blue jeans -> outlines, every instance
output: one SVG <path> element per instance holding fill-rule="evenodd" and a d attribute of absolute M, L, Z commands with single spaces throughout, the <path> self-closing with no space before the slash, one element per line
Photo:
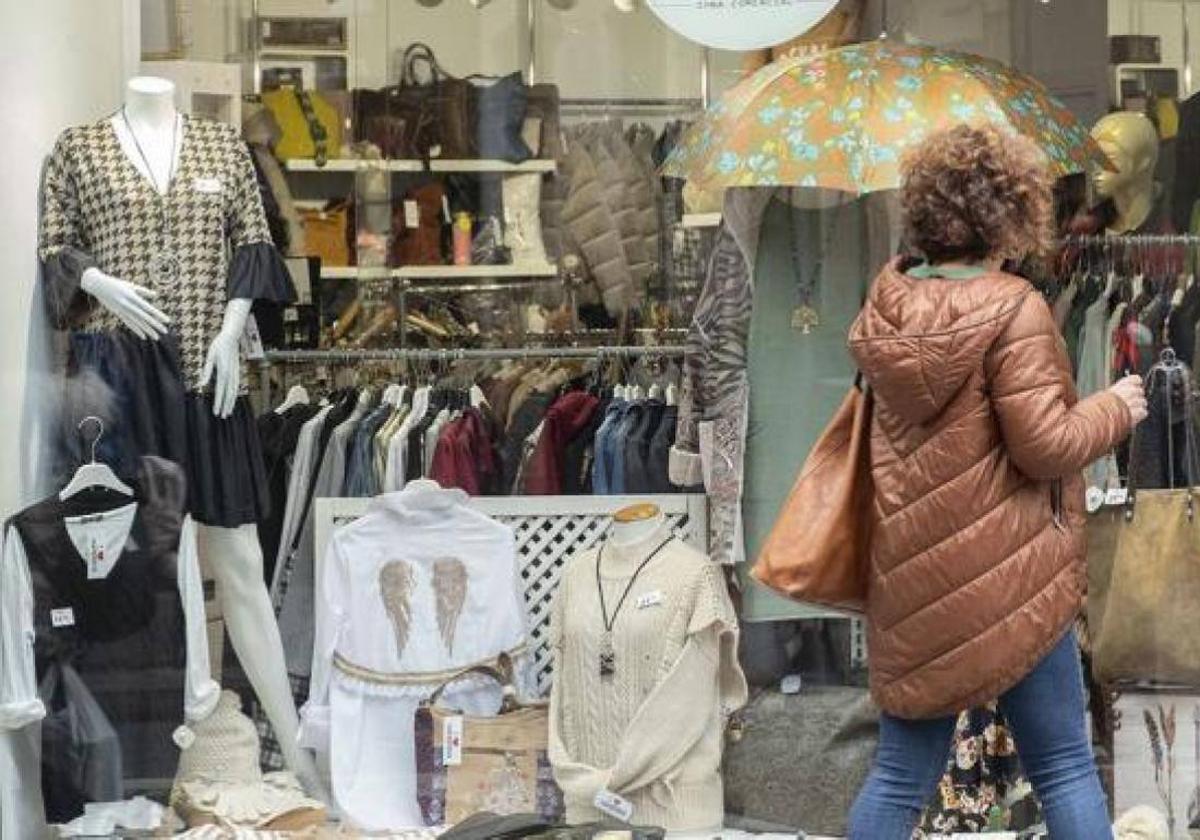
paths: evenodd
<path fill-rule="evenodd" d="M 1054 840 L 1100 840 L 1113 836 L 1087 729 L 1081 665 L 1073 633 L 1069 632 L 1033 670 L 999 699 L 999 708 L 1010 724 L 1022 766 L 1042 804 L 1050 837 Z M 945 772 L 956 721 L 955 717 L 916 721 L 900 719 L 886 714 L 881 715 L 880 742 L 875 764 L 850 814 L 849 840 L 909 840 L 919 818 Z"/>

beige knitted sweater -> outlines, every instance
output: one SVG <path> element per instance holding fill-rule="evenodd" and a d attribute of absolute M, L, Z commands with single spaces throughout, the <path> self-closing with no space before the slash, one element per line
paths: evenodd
<path fill-rule="evenodd" d="M 748 688 L 737 660 L 737 623 L 720 567 L 675 538 L 665 525 L 635 544 L 623 547 L 610 544 L 602 550 L 601 577 L 610 616 L 637 567 L 659 546 L 669 541 L 637 578 L 614 624 L 615 674 L 601 678 L 599 660 L 604 627 L 596 577 L 597 551 L 577 555 L 564 571 L 555 602 L 552 640 L 556 655 L 555 681 L 551 695 L 550 756 L 558 783 L 566 793 L 567 819 L 575 824 L 604 818 L 592 803 L 602 789 L 621 795 L 634 806 L 632 822 L 677 831 L 706 831 L 722 827 L 724 816 L 720 768 L 726 718 L 746 702 Z"/>

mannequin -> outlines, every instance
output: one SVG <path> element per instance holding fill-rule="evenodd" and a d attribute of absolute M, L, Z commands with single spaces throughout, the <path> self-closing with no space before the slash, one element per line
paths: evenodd
<path fill-rule="evenodd" d="M 280 635 L 263 579 L 263 561 L 255 523 L 230 527 L 199 525 L 198 544 L 217 580 L 225 621 L 232 643 L 277 736 L 287 765 L 311 791 L 323 795 L 312 760 L 297 746 L 298 719 L 285 668 Z M 185 145 L 193 132 L 201 143 L 215 131 L 179 114 L 174 104 L 175 87 L 169 80 L 140 76 L 128 82 L 125 108 L 109 120 L 125 159 L 152 184 L 163 200 L 188 190 L 195 201 L 222 200 L 243 188 L 241 172 L 223 177 L 197 177 L 177 186 Z M 160 343 L 174 325 L 162 308 L 163 292 L 106 273 L 94 265 L 83 270 L 78 286 L 141 340 Z M 200 392 L 212 385 L 211 412 L 215 421 L 228 422 L 238 402 L 241 379 L 239 341 L 247 322 L 253 300 L 232 295 L 224 306 L 224 316 L 207 349 L 198 383 Z M 236 146 L 232 137 L 217 135 L 223 151 Z M 177 272 L 164 287 L 192 278 Z M 163 251 L 174 245 L 164 237 Z M 184 371 L 194 377 L 196 370 Z"/>
<path fill-rule="evenodd" d="M 551 637 L 556 663 L 550 706 L 550 761 L 565 798 L 567 822 L 587 822 L 608 818 L 665 828 L 669 832 L 712 836 L 721 831 L 724 814 L 720 766 L 726 716 L 745 704 L 748 690 L 736 656 L 738 628 L 721 567 L 676 538 L 663 512 L 651 502 L 626 506 L 615 514 L 612 533 L 602 547 L 574 556 L 563 571 L 554 603 Z"/>
<path fill-rule="evenodd" d="M 1140 113 L 1124 111 L 1109 114 L 1099 120 L 1091 132 L 1092 136 L 1114 165 L 1116 171 L 1101 169 L 1093 177 L 1093 186 L 1098 198 L 1112 203 L 1115 216 L 1108 222 L 1108 231 L 1119 234 L 1137 231 L 1152 221 L 1158 202 L 1158 187 L 1153 178 L 1159 154 L 1159 138 L 1152 122 Z"/>

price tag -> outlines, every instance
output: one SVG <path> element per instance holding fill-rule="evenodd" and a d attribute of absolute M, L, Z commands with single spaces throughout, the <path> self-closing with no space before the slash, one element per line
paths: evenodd
<path fill-rule="evenodd" d="M 663 594 L 660 590 L 656 590 L 640 595 L 636 602 L 636 608 L 639 610 L 661 605 L 664 600 Z"/>
<path fill-rule="evenodd" d="M 1126 488 L 1111 488 L 1106 493 L 1104 503 L 1107 506 L 1118 506 L 1126 504 L 1128 497 L 1128 493 Z"/>
<path fill-rule="evenodd" d="M 57 628 L 70 627 L 75 625 L 74 609 L 70 607 L 51 609 L 51 619 L 52 627 Z"/>
<path fill-rule="evenodd" d="M 445 224 L 449 225 L 453 223 L 453 220 L 451 210 L 447 196 L 443 194 L 441 200 L 444 219 Z"/>
<path fill-rule="evenodd" d="M 418 229 L 420 220 L 418 203 L 414 200 L 404 200 L 404 208 L 405 224 L 408 229 Z"/>
<path fill-rule="evenodd" d="M 603 813 L 623 823 L 629 823 L 633 816 L 634 809 L 632 803 L 619 795 L 607 790 L 600 790 L 594 798 L 594 807 Z"/>
<path fill-rule="evenodd" d="M 266 356 L 260 333 L 255 317 L 252 313 L 248 316 L 240 344 L 242 355 L 248 360 L 261 360 Z"/>
<path fill-rule="evenodd" d="M 445 719 L 443 723 L 443 766 L 458 766 L 462 764 L 463 734 L 463 718 L 459 716 L 453 716 Z"/>

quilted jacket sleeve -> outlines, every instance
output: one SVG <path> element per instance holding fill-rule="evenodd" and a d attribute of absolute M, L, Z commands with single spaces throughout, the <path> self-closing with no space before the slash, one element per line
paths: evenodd
<path fill-rule="evenodd" d="M 1077 402 L 1067 358 L 1049 307 L 1038 294 L 1027 294 L 1016 315 L 991 349 L 986 362 L 986 373 L 992 402 L 1007 450 L 1014 464 L 1029 477 L 1040 481 L 1060 478 L 1079 470 L 1113 448 L 1130 433 L 1132 426 L 1130 412 L 1121 400 L 1106 390 Z"/>

